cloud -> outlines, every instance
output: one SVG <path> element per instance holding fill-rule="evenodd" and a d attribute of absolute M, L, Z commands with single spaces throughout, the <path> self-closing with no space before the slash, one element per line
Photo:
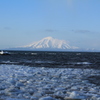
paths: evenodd
<path fill-rule="evenodd" d="M 67 4 L 70 6 L 72 6 L 72 0 L 67 0 Z"/>
<path fill-rule="evenodd" d="M 58 30 L 47 29 L 44 31 L 49 32 L 56 32 Z"/>
<path fill-rule="evenodd" d="M 82 34 L 89 33 L 93 33 L 91 31 L 87 30 L 72 30 L 73 32 L 78 33 L 84 33 Z"/>
<path fill-rule="evenodd" d="M 69 8 L 73 8 L 73 1 L 71 0 L 67 0 L 67 5 Z"/>
<path fill-rule="evenodd" d="M 5 30 L 10 30 L 12 28 L 8 27 L 4 27 Z"/>

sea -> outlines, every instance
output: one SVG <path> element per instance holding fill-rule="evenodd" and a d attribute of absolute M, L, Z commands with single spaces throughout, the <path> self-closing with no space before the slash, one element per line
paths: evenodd
<path fill-rule="evenodd" d="M 8 51 L 9 54 L 7 55 L 0 55 L 0 64 L 8 64 L 12 65 L 10 64 L 19 65 L 23 65 L 31 67 L 41 67 L 58 68 L 89 68 L 100 69 L 100 52 L 62 52 L 56 51 L 58 52 L 54 51 Z"/>
<path fill-rule="evenodd" d="M 0 55 L 0 100 L 100 100 L 100 52 L 64 52 L 44 51 L 8 51 L 7 50 L 8 54 Z"/>

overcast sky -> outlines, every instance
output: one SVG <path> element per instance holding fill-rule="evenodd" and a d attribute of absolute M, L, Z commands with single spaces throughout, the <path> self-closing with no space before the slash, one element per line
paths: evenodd
<path fill-rule="evenodd" d="M 30 44 L 35 41 L 37 41 L 45 37 L 51 36 L 52 37 L 63 40 L 69 41 L 70 45 L 75 46 L 77 46 L 83 48 L 94 48 L 100 50 L 100 0 L 0 0 L 0 49 L 12 47 L 21 46 Z"/>

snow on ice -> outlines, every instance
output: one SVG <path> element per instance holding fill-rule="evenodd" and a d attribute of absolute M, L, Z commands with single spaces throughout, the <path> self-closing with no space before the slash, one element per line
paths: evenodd
<path fill-rule="evenodd" d="M 95 84 L 90 83 L 87 78 L 87 76 L 96 75 L 100 73 L 100 71 L 99 70 L 89 69 L 81 69 L 63 68 L 43 68 L 45 67 L 40 68 L 24 66 L 12 65 L 0 65 L 0 99 L 5 100 L 68 100 L 72 99 L 89 100 L 100 100 L 100 86 L 98 86 Z"/>

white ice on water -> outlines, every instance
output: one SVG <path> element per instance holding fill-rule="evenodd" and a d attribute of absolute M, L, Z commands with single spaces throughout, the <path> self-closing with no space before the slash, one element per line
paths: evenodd
<path fill-rule="evenodd" d="M 65 100 L 67 100 L 67 98 L 73 98 L 85 100 L 100 100 L 100 86 L 96 86 L 95 84 L 89 83 L 89 82 L 86 77 L 88 76 L 95 75 L 99 74 L 100 71 L 99 70 L 89 69 L 80 69 L 62 68 L 43 68 L 45 67 L 40 68 L 24 66 L 14 65 L 0 65 L 0 99 L 9 100 L 47 100 L 62 100 L 62 98 Z"/>

